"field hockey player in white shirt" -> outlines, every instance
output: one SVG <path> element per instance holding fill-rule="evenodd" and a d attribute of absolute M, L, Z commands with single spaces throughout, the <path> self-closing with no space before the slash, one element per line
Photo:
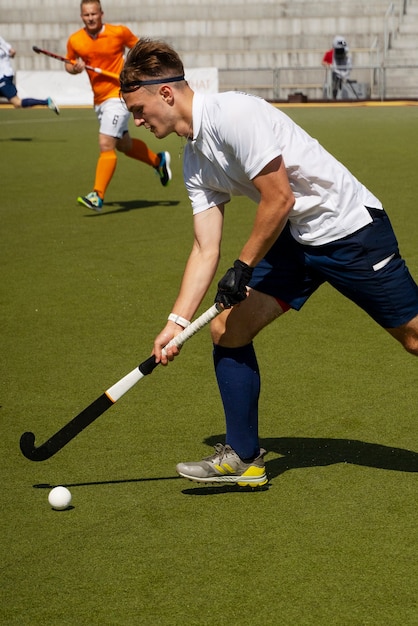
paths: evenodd
<path fill-rule="evenodd" d="M 253 228 L 241 245 L 239 256 L 219 282 L 215 300 L 226 309 L 211 323 L 214 366 L 226 417 L 226 441 L 216 445 L 214 454 L 203 461 L 179 463 L 176 469 L 181 476 L 197 482 L 234 484 L 253 487 L 264 486 L 268 480 L 258 436 L 258 407 L 260 376 L 252 339 L 265 327 L 291 308 L 299 310 L 320 285 L 327 282 L 358 305 L 412 354 L 418 355 L 418 288 L 399 252 L 397 240 L 381 203 L 350 171 L 278 108 L 257 97 L 236 92 L 207 95 L 195 93 L 184 79 L 184 67 L 177 53 L 166 42 L 143 39 L 130 51 L 121 75 L 121 93 L 138 126 L 146 126 L 158 139 L 174 133 L 187 139 L 184 155 L 184 178 L 194 213 L 194 242 L 169 319 L 154 341 L 154 354 L 164 365 L 178 355 L 175 347 L 163 354 L 162 349 L 194 315 L 211 285 L 218 267 L 225 209 L 231 196 L 248 195 L 257 205 Z"/>

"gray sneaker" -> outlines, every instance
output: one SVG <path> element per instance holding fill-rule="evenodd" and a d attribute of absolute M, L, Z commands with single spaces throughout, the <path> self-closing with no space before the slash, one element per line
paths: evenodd
<path fill-rule="evenodd" d="M 178 463 L 176 467 L 177 473 L 184 478 L 198 482 L 209 483 L 237 484 L 240 486 L 245 486 L 258 487 L 266 484 L 268 480 L 265 470 L 264 456 L 267 450 L 261 449 L 259 456 L 249 463 L 245 463 L 235 452 L 229 445 L 224 445 L 219 443 L 214 446 L 215 452 L 212 456 L 204 458 L 201 462 Z"/>

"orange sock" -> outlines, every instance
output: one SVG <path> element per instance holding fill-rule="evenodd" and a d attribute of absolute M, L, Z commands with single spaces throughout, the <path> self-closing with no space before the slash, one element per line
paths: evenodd
<path fill-rule="evenodd" d="M 109 150 L 107 151 L 101 152 L 97 163 L 96 170 L 94 189 L 100 197 L 102 199 L 104 199 L 105 193 L 115 171 L 117 163 L 117 155 L 115 150 Z"/>
<path fill-rule="evenodd" d="M 142 141 L 138 139 L 132 139 L 132 147 L 130 151 L 126 153 L 127 156 L 143 162 L 153 167 L 157 167 L 160 163 L 160 159 L 157 154 L 148 148 L 146 144 Z"/>

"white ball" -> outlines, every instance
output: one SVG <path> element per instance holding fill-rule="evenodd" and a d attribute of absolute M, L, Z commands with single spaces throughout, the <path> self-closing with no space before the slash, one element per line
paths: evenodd
<path fill-rule="evenodd" d="M 56 510 L 63 510 L 69 507 L 72 499 L 72 495 L 70 491 L 66 487 L 62 486 L 57 486 L 50 491 L 48 497 L 49 504 Z"/>

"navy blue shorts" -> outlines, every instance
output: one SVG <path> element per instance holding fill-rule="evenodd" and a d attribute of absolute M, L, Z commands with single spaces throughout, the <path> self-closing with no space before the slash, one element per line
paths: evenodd
<path fill-rule="evenodd" d="M 17 91 L 16 87 L 14 83 L 14 76 L 3 76 L 0 80 L 0 96 L 1 96 L 9 100 L 17 95 Z"/>
<path fill-rule="evenodd" d="M 320 285 L 327 282 L 369 314 L 379 324 L 385 328 L 395 328 L 409 321 L 418 314 L 418 288 L 399 252 L 397 241 L 388 217 L 384 210 L 368 209 L 373 218 L 373 222 L 351 235 L 337 241 L 319 246 L 305 246 L 297 242 L 292 236 L 288 225 L 262 261 L 255 267 L 250 285 L 254 289 L 272 296 L 286 303 L 292 308 L 299 310 Z"/>

